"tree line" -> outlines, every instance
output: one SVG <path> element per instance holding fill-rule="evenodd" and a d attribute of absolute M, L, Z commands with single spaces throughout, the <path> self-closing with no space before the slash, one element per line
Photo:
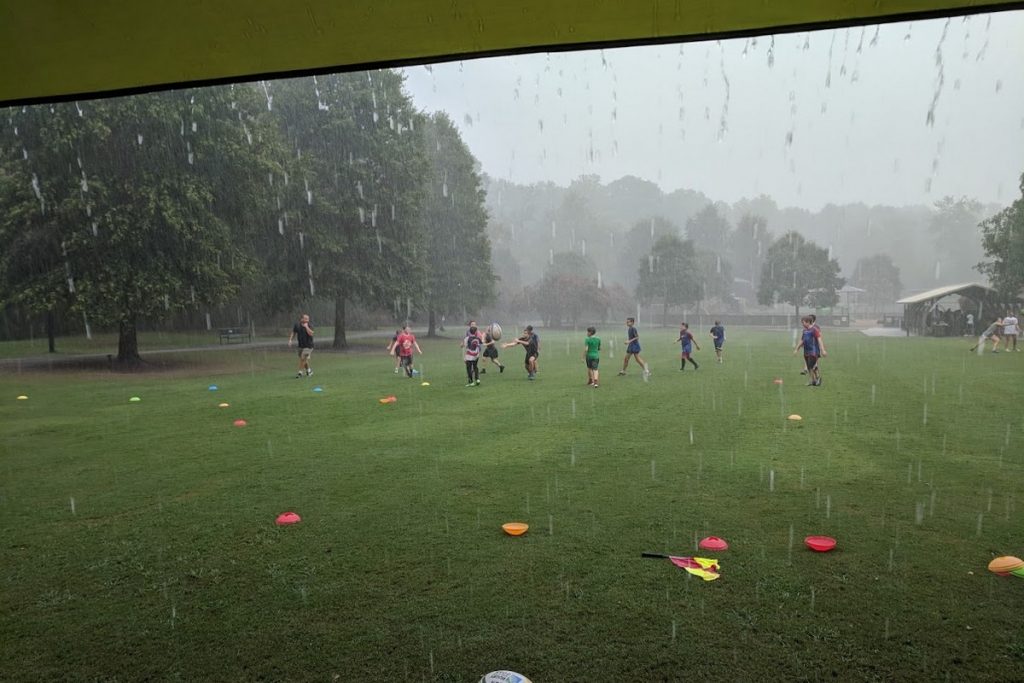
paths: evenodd
<path fill-rule="evenodd" d="M 152 93 L 94 101 L 11 108 L 3 112 L 0 133 L 0 309 L 47 317 L 50 331 L 56 317 L 81 316 L 89 324 L 119 329 L 118 361 L 137 362 L 139 323 L 235 302 L 250 314 L 283 311 L 315 296 L 335 301 L 334 346 L 346 346 L 346 302 L 358 301 L 389 309 L 398 319 L 417 310 L 433 320 L 444 313 L 476 308 L 495 297 L 482 184 L 473 158 L 447 114 L 417 111 L 396 71 L 386 70 Z"/>

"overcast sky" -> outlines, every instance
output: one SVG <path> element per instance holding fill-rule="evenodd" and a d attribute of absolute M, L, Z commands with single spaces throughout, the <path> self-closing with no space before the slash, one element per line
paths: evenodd
<path fill-rule="evenodd" d="M 598 174 L 605 183 L 627 174 L 657 182 L 665 192 L 688 187 L 725 202 L 768 193 L 780 204 L 816 209 L 827 203 L 929 204 L 948 193 L 1006 205 L 1019 196 L 1018 179 L 1024 170 L 1024 11 L 988 15 L 713 42 L 483 59 L 406 69 L 408 90 L 420 108 L 449 112 L 486 174 L 522 183 L 550 180 L 563 185 L 582 174 Z M 934 122 L 927 123 L 934 99 Z"/>

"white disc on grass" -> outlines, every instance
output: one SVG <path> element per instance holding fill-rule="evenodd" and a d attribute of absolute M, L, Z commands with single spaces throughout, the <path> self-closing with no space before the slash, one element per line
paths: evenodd
<path fill-rule="evenodd" d="M 490 672 L 486 674 L 480 679 L 479 683 L 531 683 L 529 679 L 522 675 L 511 671 L 503 670 Z"/>

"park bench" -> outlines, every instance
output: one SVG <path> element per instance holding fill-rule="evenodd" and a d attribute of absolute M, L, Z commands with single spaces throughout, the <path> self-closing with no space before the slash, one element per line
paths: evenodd
<path fill-rule="evenodd" d="M 221 344 L 230 343 L 236 340 L 245 343 L 243 342 L 251 341 L 251 335 L 248 330 L 239 328 L 223 328 L 219 330 L 219 338 Z"/>

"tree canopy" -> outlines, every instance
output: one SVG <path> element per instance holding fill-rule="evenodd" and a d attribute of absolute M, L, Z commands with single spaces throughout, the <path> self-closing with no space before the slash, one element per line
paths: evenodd
<path fill-rule="evenodd" d="M 989 258 L 978 265 L 979 270 L 990 278 L 994 287 L 1009 299 L 1020 297 L 1024 292 L 1024 173 L 1020 180 L 1021 196 L 1010 205 L 980 224 L 984 253 Z"/>
<path fill-rule="evenodd" d="M 808 240 L 798 233 L 790 231 L 769 246 L 766 260 L 763 265 L 757 294 L 759 303 L 766 305 L 783 302 L 794 306 L 798 315 L 801 306 L 826 307 L 834 305 L 838 299 L 837 291 L 846 281 L 839 276 L 840 269 L 837 260 L 829 258 L 827 250 Z"/>

